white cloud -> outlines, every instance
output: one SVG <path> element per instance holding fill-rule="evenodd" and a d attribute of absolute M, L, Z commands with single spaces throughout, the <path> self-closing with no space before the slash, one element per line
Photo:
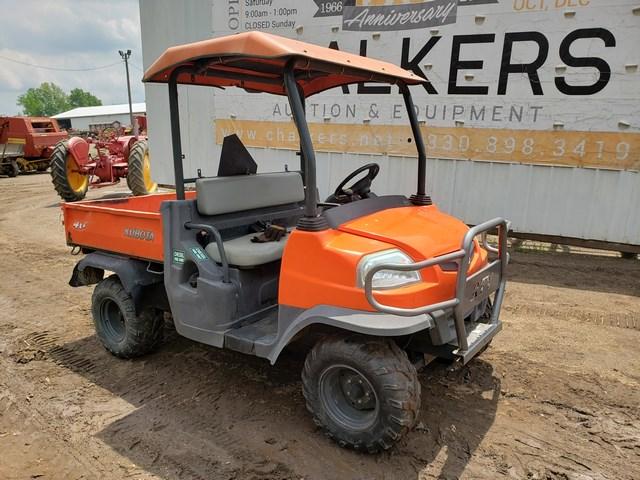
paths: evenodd
<path fill-rule="evenodd" d="M 133 102 L 144 101 L 144 90 L 140 80 L 142 76 L 142 58 L 138 0 L 111 0 L 107 2 L 96 0 L 23 0 L 12 2 L 11 6 L 3 5 L 3 10 L 11 14 L 0 16 L 0 56 L 36 65 L 72 69 L 90 68 L 114 63 L 120 60 L 118 49 L 131 49 L 130 70 Z M 17 114 L 21 108 L 15 104 L 17 97 L 29 88 L 46 81 L 55 83 L 66 91 L 78 87 L 91 92 L 107 104 L 127 102 L 126 80 L 123 63 L 99 70 L 70 72 L 48 70 L 19 64 L 0 58 L 0 113 Z"/>

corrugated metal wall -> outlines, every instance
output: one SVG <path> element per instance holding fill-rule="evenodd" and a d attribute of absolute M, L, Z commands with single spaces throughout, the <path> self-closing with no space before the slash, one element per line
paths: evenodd
<path fill-rule="evenodd" d="M 428 165 L 428 190 L 442 209 L 472 224 L 498 215 L 511 219 L 514 231 L 640 245 L 640 174 L 636 172 L 444 159 L 430 159 Z M 166 0 L 140 0 L 144 64 L 146 68 L 170 45 L 210 38 L 215 6 L 211 0 L 196 0 L 185 3 Z M 194 176 L 199 167 L 205 175 L 216 175 L 220 151 L 214 136 L 215 100 L 213 94 L 204 87 L 180 88 L 180 105 L 183 145 L 185 156 L 185 176 Z M 382 165 L 381 173 L 375 184 L 376 193 L 412 193 L 415 188 L 416 162 L 414 158 L 362 155 L 317 153 L 320 194 L 326 195 L 343 177 L 357 166 L 373 161 Z M 167 89 L 165 85 L 146 85 L 146 99 L 154 177 L 161 183 L 173 183 Z M 299 160 L 293 151 L 250 148 L 263 172 L 282 170 L 287 163 L 291 169 L 297 168 Z M 247 103 L 253 99 L 247 94 Z"/>

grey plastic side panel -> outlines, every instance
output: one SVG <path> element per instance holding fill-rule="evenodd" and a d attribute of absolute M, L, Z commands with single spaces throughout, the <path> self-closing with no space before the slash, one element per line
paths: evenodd
<path fill-rule="evenodd" d="M 236 312 L 236 304 L 235 299 L 236 287 L 234 283 L 223 283 L 222 269 L 209 258 L 201 259 L 195 252 L 204 251 L 195 240 L 194 233 L 184 228 L 184 223 L 194 220 L 193 216 L 194 201 L 170 201 L 162 204 L 161 209 L 163 225 L 165 285 L 175 326 L 178 333 L 193 340 L 222 348 L 224 341 L 224 331 L 229 327 Z M 194 272 L 198 272 L 197 288 L 191 287 L 189 280 Z M 181 261 L 175 261 L 179 257 Z"/>
<path fill-rule="evenodd" d="M 406 197 L 399 195 L 390 195 L 388 196 L 373 197 L 342 205 L 326 210 L 323 214 L 330 227 L 334 229 L 338 229 L 340 225 L 352 220 L 384 210 L 412 205 Z"/>
<path fill-rule="evenodd" d="M 228 228 L 220 231 L 223 237 L 237 235 L 240 228 L 235 226 L 253 222 L 255 218 L 283 218 L 279 211 L 246 213 L 230 216 L 200 216 L 194 200 L 164 202 L 161 208 L 163 224 L 165 286 L 176 328 L 181 335 L 196 341 L 219 347 L 223 346 L 225 332 L 232 328 L 236 328 L 254 313 L 276 303 L 277 297 L 279 262 L 272 262 L 249 269 L 229 268 L 230 283 L 223 282 L 223 270 L 196 240 L 196 230 L 185 229 L 184 225 L 189 222 L 219 226 L 223 225 Z M 198 272 L 196 286 L 191 286 L 190 277 Z M 287 208 L 285 218 L 292 213 Z"/>
<path fill-rule="evenodd" d="M 253 175 L 243 175 L 224 177 L 203 178 L 196 181 L 197 201 L 198 211 L 203 215 L 216 215 L 250 210 L 265 207 L 281 205 L 304 201 L 304 189 L 301 175 L 297 172 L 283 172 L 281 173 L 269 173 Z"/>
<path fill-rule="evenodd" d="M 354 332 L 375 336 L 401 336 L 410 334 L 433 327 L 433 319 L 427 315 L 421 315 L 413 317 L 402 317 L 384 313 L 367 312 L 324 305 L 317 306 L 307 310 L 296 308 L 280 304 L 279 309 L 277 341 L 270 345 L 256 345 L 256 355 L 267 358 L 274 364 L 282 350 L 296 334 L 308 326 L 314 324 L 323 324 Z"/>

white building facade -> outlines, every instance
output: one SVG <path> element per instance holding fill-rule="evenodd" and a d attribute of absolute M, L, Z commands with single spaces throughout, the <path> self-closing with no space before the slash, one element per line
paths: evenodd
<path fill-rule="evenodd" d="M 472 224 L 500 215 L 510 219 L 515 232 L 585 241 L 608 242 L 621 249 L 640 245 L 640 86 L 638 47 L 640 43 L 640 11 L 635 0 L 543 0 L 431 0 L 427 1 L 241 0 L 140 0 L 144 69 L 169 46 L 251 30 L 259 30 L 394 62 L 430 79 L 427 88 L 414 87 L 413 94 L 429 155 L 427 178 L 428 191 L 440 208 Z M 321 195 L 327 195 L 350 170 L 372 161 L 381 164 L 381 172 L 373 187 L 377 194 L 411 193 L 415 187 L 416 165 L 414 147 L 406 142 L 409 129 L 397 89 L 364 84 L 331 90 L 307 99 L 307 115 L 317 151 L 318 179 Z M 179 87 L 185 177 L 216 174 L 222 139 L 230 133 L 238 134 L 255 158 L 262 172 L 298 168 L 297 143 L 285 98 L 230 89 L 223 91 L 198 87 Z M 150 145 L 156 181 L 173 184 L 167 86 L 146 84 Z"/>
<path fill-rule="evenodd" d="M 63 125 L 68 122 L 67 128 L 83 131 L 99 131 L 107 127 L 115 126 L 113 125 L 126 126 L 130 125 L 129 104 L 119 104 L 117 105 L 107 105 L 87 107 L 79 107 L 53 116 Z M 146 114 L 146 104 L 144 103 L 132 103 L 133 115 L 142 115 Z"/>

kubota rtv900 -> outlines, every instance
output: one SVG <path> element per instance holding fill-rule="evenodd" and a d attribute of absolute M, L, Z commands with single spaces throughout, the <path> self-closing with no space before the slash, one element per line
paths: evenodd
<path fill-rule="evenodd" d="M 171 312 L 177 332 L 199 342 L 262 357 L 274 364 L 286 345 L 311 331 L 318 339 L 307 355 L 302 375 L 304 397 L 316 423 L 341 445 L 372 452 L 387 449 L 413 426 L 420 408 L 420 385 L 415 366 L 425 354 L 467 362 L 484 349 L 501 328 L 499 316 L 505 288 L 507 222 L 498 218 L 471 228 L 438 210 L 425 191 L 426 154 L 409 87 L 423 83 L 423 79 L 392 64 L 263 33 L 250 32 L 168 48 L 147 71 L 143 81 L 168 84 L 176 193 L 63 204 L 67 244 L 81 247 L 86 254 L 74 269 L 71 286 L 95 284 L 92 311 L 98 338 L 115 355 L 126 359 L 152 351 L 162 336 L 163 312 Z M 305 98 L 328 89 L 365 81 L 397 85 L 402 95 L 417 152 L 417 191 L 412 195 L 376 196 L 370 189 L 380 166 L 369 163 L 350 175 L 324 203 L 318 200 L 315 156 L 304 108 Z M 185 192 L 177 90 L 178 84 L 235 88 L 287 96 L 300 141 L 300 171 L 257 173 L 251 157 L 236 138 L 230 137 L 224 146 L 218 176 L 195 180 L 195 191 Z M 489 246 L 482 235 L 497 228 L 498 248 Z M 103 279 L 104 270 L 115 274 Z"/>

